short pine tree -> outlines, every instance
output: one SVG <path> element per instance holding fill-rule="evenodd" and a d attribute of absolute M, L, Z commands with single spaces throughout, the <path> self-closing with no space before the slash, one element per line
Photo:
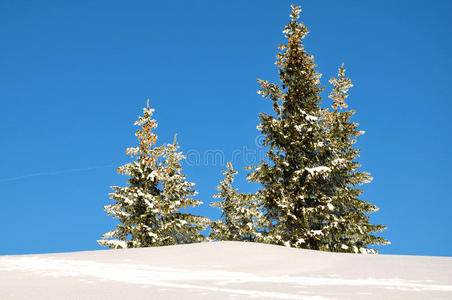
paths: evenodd
<path fill-rule="evenodd" d="M 176 143 L 165 145 L 159 147 L 155 146 L 158 136 L 151 130 L 157 127 L 157 122 L 151 118 L 154 110 L 148 106 L 143 109 L 144 115 L 134 123 L 142 128 L 135 132 L 140 146 L 128 148 L 126 153 L 137 159 L 118 168 L 118 173 L 129 175 L 128 186 L 122 187 L 112 186 L 114 192 L 109 195 L 115 203 L 104 207 L 108 214 L 118 219 L 119 223 L 116 229 L 106 233 L 98 243 L 111 248 L 130 248 L 169 245 L 204 241 L 205 237 L 199 232 L 205 229 L 208 223 L 208 219 L 181 212 L 187 205 L 194 206 L 200 205 L 200 201 L 187 198 L 197 193 L 193 190 L 194 184 L 185 181 L 185 176 L 181 174 L 180 160 L 184 158 L 182 154 L 177 151 L 178 147 Z"/>
<path fill-rule="evenodd" d="M 181 162 L 185 157 L 182 152 L 178 152 L 179 146 L 175 138 L 173 144 L 167 144 L 165 150 L 164 156 L 165 160 L 164 166 L 165 170 L 161 179 L 162 188 L 161 192 L 162 206 L 162 217 L 163 229 L 166 234 L 171 237 L 171 244 L 182 244 L 207 241 L 207 238 L 200 233 L 205 230 L 210 223 L 210 219 L 185 212 L 187 206 L 196 207 L 203 203 L 199 200 L 188 198 L 196 195 L 198 193 L 193 189 L 196 184 L 185 181 L 186 176 L 182 174 L 182 169 Z"/>
<path fill-rule="evenodd" d="M 245 194 L 239 193 L 232 186 L 234 181 L 234 177 L 237 173 L 233 168 L 230 162 L 227 165 L 227 170 L 222 172 L 226 176 L 217 189 L 219 193 L 215 194 L 213 198 L 221 198 L 221 201 L 211 203 L 211 206 L 216 207 L 222 210 L 222 220 L 212 222 L 211 225 L 210 239 L 215 240 L 242 241 L 259 241 L 261 237 L 261 233 L 257 231 L 258 220 L 262 219 L 262 214 L 259 208 L 254 194 Z"/>
<path fill-rule="evenodd" d="M 376 250 L 368 248 L 368 245 L 383 244 L 389 244 L 389 241 L 371 234 L 386 229 L 383 225 L 370 225 L 368 213 L 378 211 L 377 207 L 357 198 L 362 194 L 363 190 L 356 187 L 372 180 L 369 173 L 357 171 L 361 166 L 356 160 L 359 156 L 360 150 L 353 147 L 357 137 L 365 132 L 358 130 L 358 123 L 354 123 L 349 119 L 354 115 L 354 110 L 340 111 L 348 107 L 346 100 L 349 96 L 348 91 L 353 85 L 350 79 L 345 76 L 345 69 L 342 65 L 339 69 L 338 78 L 331 78 L 330 83 L 334 86 L 329 96 L 332 100 L 332 111 L 328 110 L 324 111 L 323 123 L 327 131 L 329 148 L 331 155 L 329 168 L 331 167 L 330 180 L 335 186 L 335 191 L 330 204 L 331 215 L 335 220 L 329 224 L 327 237 L 328 245 L 328 250 L 340 252 L 371 253 L 376 253 Z"/>

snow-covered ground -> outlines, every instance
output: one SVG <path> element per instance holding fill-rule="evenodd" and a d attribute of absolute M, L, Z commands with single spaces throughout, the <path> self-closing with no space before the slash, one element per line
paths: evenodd
<path fill-rule="evenodd" d="M 228 242 L 207 243 L 139 249 L 112 250 L 36 255 L 0 256 L 0 299 L 209 299 L 414 299 L 452 299 L 452 258 L 411 256 L 347 254 L 331 253 L 252 243 Z"/>

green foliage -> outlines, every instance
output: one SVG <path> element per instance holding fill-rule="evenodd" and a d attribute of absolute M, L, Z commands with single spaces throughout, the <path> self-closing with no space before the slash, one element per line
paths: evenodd
<path fill-rule="evenodd" d="M 239 193 L 232 186 L 234 181 L 234 177 L 237 173 L 233 168 L 232 163 L 227 163 L 227 170 L 222 172 L 226 177 L 217 188 L 219 192 L 213 197 L 223 199 L 220 201 L 211 203 L 211 206 L 216 207 L 222 210 L 222 216 L 223 220 L 211 222 L 211 226 L 210 239 L 215 240 L 242 241 L 259 241 L 261 234 L 256 228 L 257 222 L 263 217 L 256 201 L 254 194 L 245 194 Z"/>
<path fill-rule="evenodd" d="M 347 109 L 348 90 L 354 85 L 345 75 L 345 67 L 339 68 L 338 77 L 330 80 L 333 87 L 330 97 L 332 101 L 331 108 L 320 108 L 322 88 L 320 84 L 321 74 L 317 72 L 313 57 L 305 51 L 303 40 L 309 31 L 304 24 L 298 21 L 301 9 L 293 6 L 290 21 L 283 31 L 287 40 L 286 44 L 280 45 L 276 63 L 279 67 L 280 85 L 259 79 L 260 89 L 258 93 L 272 101 L 273 114 L 260 113 L 258 129 L 264 137 L 263 145 L 268 148 L 267 159 L 255 167 L 249 167 L 248 181 L 259 183 L 261 187 L 256 194 L 242 194 L 233 188 L 234 177 L 237 173 L 229 162 L 215 197 L 222 200 L 210 204 L 222 210 L 222 220 L 211 222 L 206 218 L 183 212 L 189 206 L 199 206 L 202 202 L 190 198 L 196 195 L 193 183 L 186 181 L 181 169 L 181 162 L 184 158 L 175 139 L 173 143 L 156 147 L 157 136 L 151 131 L 158 125 L 151 117 L 154 110 L 146 107 L 143 115 L 135 124 L 142 127 L 136 132 L 140 145 L 125 151 L 137 160 L 118 168 L 118 172 L 129 176 L 128 187 L 114 187 L 109 197 L 116 202 L 105 207 L 106 212 L 119 220 L 117 228 L 105 234 L 99 244 L 114 248 L 143 247 L 199 242 L 207 240 L 201 233 L 210 223 L 211 229 L 209 240 L 253 241 L 318 250 L 363 253 L 376 253 L 368 245 L 389 244 L 387 240 L 373 234 L 385 230 L 386 226 L 369 224 L 369 213 L 377 211 L 377 207 L 359 198 L 363 191 L 359 186 L 372 180 L 370 174 L 359 170 L 361 166 L 357 161 L 360 152 L 354 145 L 358 136 L 365 132 L 358 130 L 358 124 L 351 121 L 354 111 Z"/>
<path fill-rule="evenodd" d="M 194 183 L 185 181 L 185 177 L 182 173 L 180 161 L 185 158 L 178 150 L 179 146 L 175 143 L 156 147 L 157 136 L 151 130 L 157 127 L 157 122 L 152 117 L 154 109 L 149 109 L 149 102 L 147 107 L 143 109 L 144 115 L 134 123 L 142 128 L 135 132 L 139 142 L 139 146 L 126 149 L 126 153 L 137 159 L 118 168 L 118 173 L 129 175 L 128 186 L 122 187 L 112 186 L 114 192 L 109 195 L 115 203 L 104 207 L 108 214 L 118 219 L 120 223 L 116 227 L 116 229 L 106 233 L 98 243 L 111 248 L 131 248 L 180 244 L 187 243 L 200 242 L 207 239 L 199 232 L 207 228 L 209 219 L 183 212 L 188 206 L 197 207 L 203 202 L 189 198 L 195 195 Z"/>
<path fill-rule="evenodd" d="M 326 237 L 328 249 L 333 251 L 375 253 L 374 249 L 369 249 L 366 245 L 385 244 L 390 242 L 372 234 L 372 233 L 384 230 L 386 226 L 370 224 L 368 214 L 377 211 L 377 207 L 358 198 L 364 191 L 356 186 L 371 182 L 372 178 L 369 173 L 358 171 L 361 166 L 356 160 L 359 156 L 360 150 L 353 147 L 357 137 L 365 132 L 358 130 L 358 123 L 354 123 L 349 119 L 355 114 L 353 110 L 346 111 L 342 109 L 349 107 L 346 102 L 348 91 L 353 85 L 350 79 L 345 76 L 345 69 L 343 65 L 339 68 L 338 78 L 331 78 L 330 83 L 334 86 L 329 96 L 332 100 L 332 111 L 325 109 L 322 122 L 326 130 L 327 140 L 330 152 L 329 165 L 331 169 L 330 180 L 336 187 L 330 204 L 331 214 L 334 219 L 328 226 L 328 233 Z"/>
<path fill-rule="evenodd" d="M 306 52 L 303 41 L 308 32 L 306 26 L 298 20 L 301 8 L 292 6 L 291 20 L 284 30 L 287 43 L 280 46 L 276 63 L 279 67 L 280 85 L 270 83 L 264 80 L 258 80 L 261 86 L 259 93 L 273 102 L 274 115 L 261 113 L 258 128 L 265 138 L 264 145 L 268 147 L 267 161 L 263 161 L 256 167 L 249 167 L 252 171 L 248 177 L 249 181 L 260 183 L 262 187 L 257 193 L 264 215 L 261 221 L 264 242 L 282 245 L 320 250 L 366 252 L 374 252 L 366 245 L 387 242 L 381 238 L 369 234 L 384 229 L 381 225 L 376 226 L 369 224 L 367 213 L 375 211 L 376 207 L 356 198 L 363 192 L 354 186 L 370 181 L 369 173 L 355 171 L 360 166 L 354 160 L 360 152 L 351 146 L 354 142 L 353 138 L 359 134 L 354 123 L 349 122 L 352 112 L 338 112 L 337 108 L 345 107 L 346 93 L 352 82 L 343 76 L 344 70 L 340 70 L 339 79 L 331 79 L 334 86 L 332 94 L 334 113 L 319 106 L 321 98 L 320 74 L 316 71 L 313 57 Z"/>

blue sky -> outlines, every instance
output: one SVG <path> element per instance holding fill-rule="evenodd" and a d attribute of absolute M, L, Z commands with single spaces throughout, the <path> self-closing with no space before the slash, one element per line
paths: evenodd
<path fill-rule="evenodd" d="M 0 202 L 1 255 L 101 249 L 95 240 L 114 226 L 114 220 L 102 210 L 108 202 L 109 185 L 125 185 L 126 177 L 115 173 L 117 166 L 129 161 L 124 148 L 136 145 L 133 123 L 149 97 L 158 123 L 159 142 L 171 142 L 175 132 L 184 152 L 203 156 L 215 150 L 222 151 L 226 161 L 235 156 L 234 165 L 240 172 L 235 185 L 243 192 L 252 192 L 258 187 L 246 182 L 243 168 L 259 156 L 259 149 L 256 145 L 258 112 L 271 112 L 271 102 L 258 96 L 256 78 L 277 81 L 277 69 L 274 64 L 277 47 L 283 40 L 282 29 L 289 19 L 290 1 L 0 1 L 0 140 Z M 357 111 L 355 119 L 367 133 L 359 139 L 363 169 L 372 173 L 374 182 L 365 186 L 362 198 L 380 207 L 380 211 L 372 215 L 371 221 L 389 226 L 383 235 L 393 243 L 381 249 L 381 253 L 452 256 L 451 226 L 450 165 L 452 91 L 450 87 L 452 37 L 452 1 L 304 1 L 302 19 L 311 31 L 305 42 L 308 52 L 314 55 L 325 86 L 343 61 L 355 85 L 349 99 L 350 107 Z M 221 162 L 202 159 L 199 163 L 186 163 L 184 170 L 190 180 L 197 184 L 198 198 L 206 203 L 194 212 L 216 219 L 220 211 L 208 206 L 224 168 Z"/>

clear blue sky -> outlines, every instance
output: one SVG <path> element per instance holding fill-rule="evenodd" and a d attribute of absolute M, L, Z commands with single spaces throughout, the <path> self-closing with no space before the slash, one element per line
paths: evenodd
<path fill-rule="evenodd" d="M 227 161 L 236 153 L 256 151 L 258 112 L 271 111 L 271 103 L 257 95 L 256 77 L 276 81 L 277 69 L 274 63 L 278 45 L 283 41 L 282 30 L 289 18 L 290 1 L 0 1 L 0 138 L 1 142 L 0 197 L 0 254 L 17 254 L 101 249 L 95 240 L 114 226 L 114 220 L 102 210 L 108 202 L 109 185 L 125 185 L 126 177 L 115 173 L 117 166 L 129 161 L 124 148 L 136 145 L 133 123 L 149 97 L 159 124 L 159 142 L 172 142 L 173 134 L 177 132 L 183 152 L 204 154 L 210 150 L 222 150 Z M 324 1 L 306 0 L 300 3 L 303 9 L 302 19 L 311 31 L 306 40 L 306 49 L 315 56 L 324 86 L 343 61 L 355 85 L 351 91 L 350 106 L 357 111 L 355 119 L 366 132 L 359 140 L 363 170 L 371 172 L 375 180 L 366 186 L 362 198 L 380 206 L 380 211 L 371 216 L 372 223 L 382 223 L 390 227 L 382 234 L 393 243 L 381 249 L 382 254 L 452 255 L 451 226 L 451 135 L 452 1 Z M 205 161 L 185 165 L 184 172 L 197 184 L 198 196 L 206 205 L 194 211 L 212 218 L 219 218 L 219 211 L 208 206 L 225 166 Z M 243 168 L 251 158 L 240 156 L 235 159 L 235 166 L 240 172 L 236 185 L 242 191 L 254 191 L 256 186 L 246 183 Z"/>

